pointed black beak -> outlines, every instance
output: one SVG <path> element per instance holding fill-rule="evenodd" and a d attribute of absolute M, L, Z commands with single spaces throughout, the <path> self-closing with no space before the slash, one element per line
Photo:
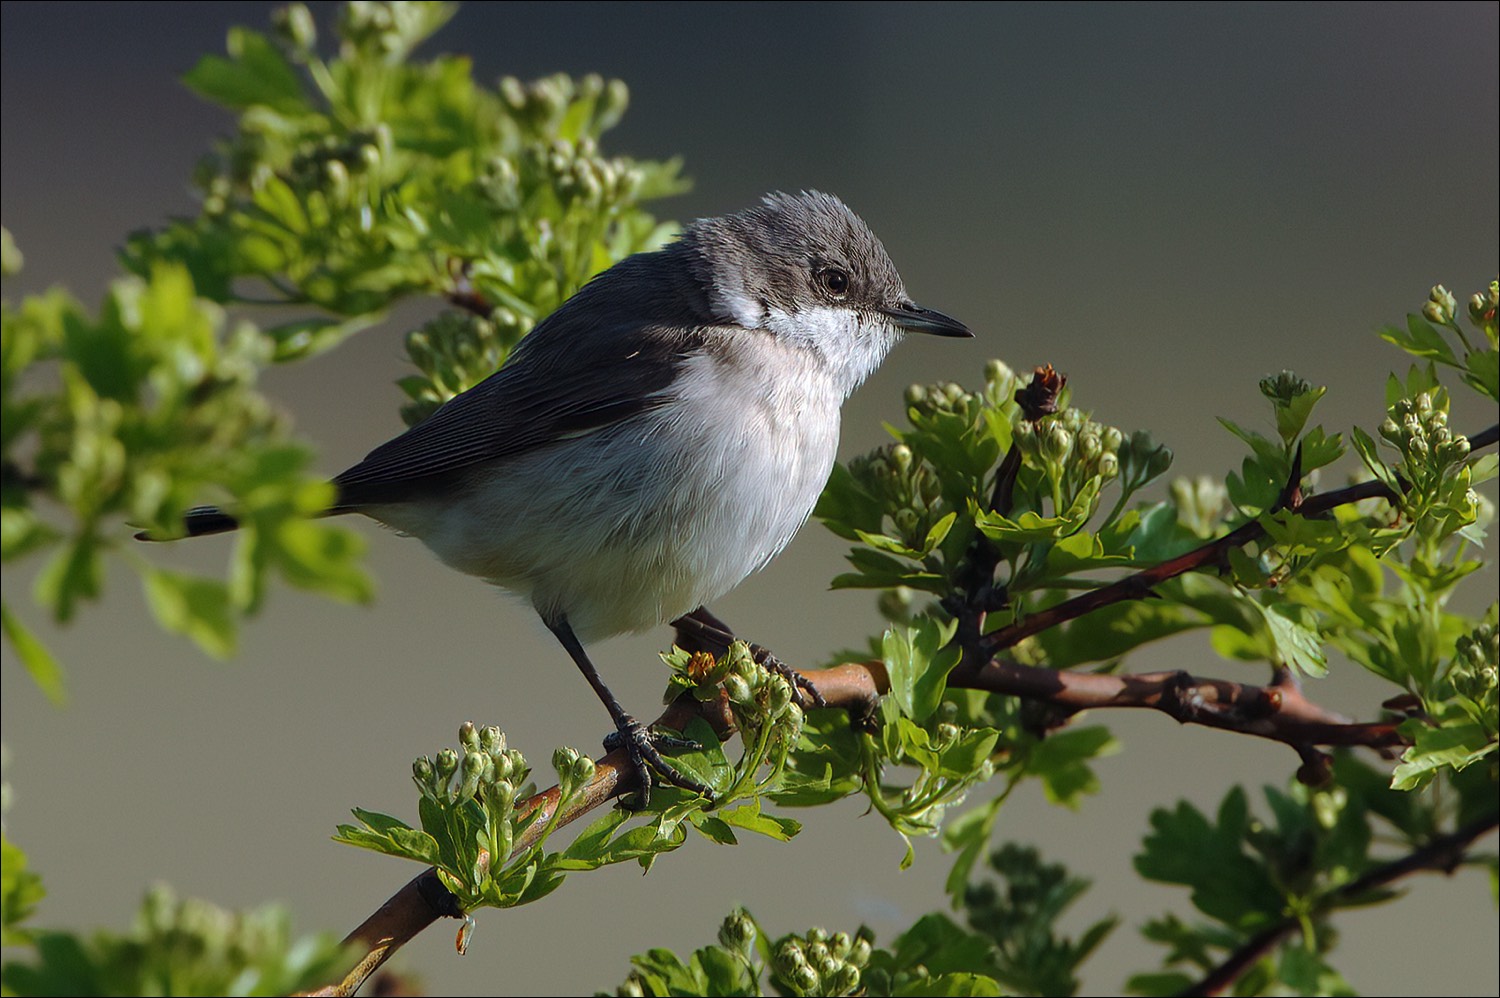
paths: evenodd
<path fill-rule="evenodd" d="M 906 300 L 893 307 L 882 308 L 881 311 L 888 317 L 904 332 L 969 338 L 974 335 L 963 323 L 943 313 L 922 307 Z"/>

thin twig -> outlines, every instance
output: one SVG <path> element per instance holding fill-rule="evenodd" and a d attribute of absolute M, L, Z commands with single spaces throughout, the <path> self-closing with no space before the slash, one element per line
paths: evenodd
<path fill-rule="evenodd" d="M 1363 896 L 1413 873 L 1428 870 L 1440 870 L 1449 874 L 1466 860 L 1465 850 L 1477 838 L 1496 829 L 1500 816 L 1492 813 L 1448 834 L 1438 836 L 1404 856 L 1375 868 L 1329 895 L 1320 909 L 1324 912 L 1359 902 Z M 1288 917 L 1255 935 L 1194 985 L 1179 994 L 1185 998 L 1222 994 L 1283 939 L 1303 924 L 1295 917 Z"/>

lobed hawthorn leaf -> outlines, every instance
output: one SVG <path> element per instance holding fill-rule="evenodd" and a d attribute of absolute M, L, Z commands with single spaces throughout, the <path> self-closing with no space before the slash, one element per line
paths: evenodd
<path fill-rule="evenodd" d="M 1026 771 L 1041 780 L 1045 796 L 1050 801 L 1076 810 L 1081 804 L 1084 796 L 1098 792 L 1101 783 L 1087 761 L 1115 754 L 1122 747 L 1108 729 L 1101 725 L 1082 728 L 1070 728 L 1050 734 L 1034 746 L 1027 755 Z"/>
<path fill-rule="evenodd" d="M 1438 329 L 1419 315 L 1409 313 L 1405 330 L 1395 326 L 1385 326 L 1380 331 L 1381 338 L 1415 356 L 1430 359 L 1453 366 L 1460 366 L 1447 340 Z"/>
<path fill-rule="evenodd" d="M 941 703 L 947 676 L 962 657 L 960 649 L 950 645 L 956 626 L 956 621 L 939 622 L 930 618 L 922 618 L 914 627 L 889 628 L 882 640 L 882 656 L 890 681 L 890 695 L 905 716 L 918 723 L 926 721 Z"/>
<path fill-rule="evenodd" d="M 1442 770 L 1448 768 L 1459 771 L 1495 753 L 1498 745 L 1477 722 L 1464 722 L 1435 727 L 1420 719 L 1412 719 L 1402 724 L 1402 731 L 1413 741 L 1403 754 L 1401 762 L 1392 773 L 1390 785 L 1392 789 L 1404 791 L 1416 790 L 1426 785 Z"/>
<path fill-rule="evenodd" d="M 183 82 L 202 97 L 237 110 L 243 110 L 259 105 L 290 115 L 305 113 L 307 109 L 298 73 L 264 34 L 242 27 L 234 27 L 228 32 L 227 47 L 230 57 L 206 56 L 184 75 Z"/>
<path fill-rule="evenodd" d="M 1192 805 L 1181 800 L 1174 810 L 1156 809 L 1151 814 L 1152 829 L 1143 842 L 1143 851 L 1134 858 L 1135 869 L 1146 879 L 1189 886 L 1193 904 L 1206 915 L 1242 931 L 1254 931 L 1280 919 L 1284 900 L 1265 866 L 1246 854 L 1243 843 L 1250 827 L 1249 810 L 1244 788 L 1234 787 L 1224 799 L 1213 823 Z"/>
<path fill-rule="evenodd" d="M 159 624 L 166 630 L 187 636 L 208 654 L 216 658 L 225 659 L 233 656 L 236 646 L 236 621 L 228 584 L 218 580 L 152 568 L 143 570 L 142 581 L 148 603 Z"/>
<path fill-rule="evenodd" d="M 1500 354 L 1492 348 L 1470 353 L 1465 359 L 1467 368 L 1462 379 L 1477 391 L 1492 401 L 1500 401 Z"/>

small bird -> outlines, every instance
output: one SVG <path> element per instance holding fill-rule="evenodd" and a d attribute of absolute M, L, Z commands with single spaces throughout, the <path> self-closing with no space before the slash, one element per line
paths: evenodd
<path fill-rule="evenodd" d="M 423 541 L 445 564 L 528 599 L 603 701 L 647 793 L 652 769 L 674 784 L 711 795 L 709 789 L 665 764 L 653 735 L 618 703 L 585 653 L 584 643 L 676 620 L 724 594 L 779 553 L 809 516 L 834 464 L 842 404 L 882 361 L 904 332 L 971 337 L 963 323 L 913 303 L 884 247 L 862 220 L 833 195 L 772 193 L 747 210 L 694 222 L 670 246 L 631 256 L 595 277 L 525 337 L 499 370 L 333 479 L 338 493 L 330 514 L 358 512 Z M 232 514 L 201 506 L 186 515 L 189 536 L 234 530 Z"/>

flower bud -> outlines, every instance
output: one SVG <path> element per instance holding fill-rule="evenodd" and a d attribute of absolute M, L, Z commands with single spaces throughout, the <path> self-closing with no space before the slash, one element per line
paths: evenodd
<path fill-rule="evenodd" d="M 827 980 L 827 993 L 834 995 L 853 995 L 859 990 L 861 983 L 861 974 L 860 969 L 850 964 L 841 964 L 837 969 Z"/>
<path fill-rule="evenodd" d="M 818 989 L 820 982 L 817 972 L 810 966 L 804 962 L 786 976 L 789 983 L 798 994 L 810 995 Z"/>
<path fill-rule="evenodd" d="M 1431 290 L 1428 304 L 1424 307 L 1423 312 L 1431 321 L 1441 324 L 1447 324 L 1453 320 L 1456 310 L 1457 303 L 1454 295 L 1441 285 L 1436 285 Z"/>
<path fill-rule="evenodd" d="M 466 750 L 478 750 L 480 746 L 477 728 L 473 722 L 466 721 L 461 724 L 459 731 L 459 742 Z"/>
<path fill-rule="evenodd" d="M 1073 437 L 1065 428 L 1056 424 L 1052 424 L 1041 437 L 1042 453 L 1053 462 L 1060 462 L 1066 459 L 1073 447 Z"/>
<path fill-rule="evenodd" d="M 1001 359 L 993 358 L 986 362 L 984 369 L 984 376 L 987 383 L 991 385 L 998 386 L 1014 378 L 1014 372 Z"/>
<path fill-rule="evenodd" d="M 727 695 L 732 704 L 747 705 L 753 702 L 753 697 L 750 685 L 743 676 L 736 674 L 730 674 L 723 683 Z"/>
<path fill-rule="evenodd" d="M 317 34 L 315 21 L 308 8 L 303 3 L 295 3 L 275 11 L 272 16 L 273 25 L 277 33 L 300 52 L 306 52 L 315 45 Z"/>
<path fill-rule="evenodd" d="M 743 954 L 748 954 L 756 939 L 756 929 L 753 921 L 744 909 L 738 909 L 725 918 L 718 931 L 720 945 Z"/>

